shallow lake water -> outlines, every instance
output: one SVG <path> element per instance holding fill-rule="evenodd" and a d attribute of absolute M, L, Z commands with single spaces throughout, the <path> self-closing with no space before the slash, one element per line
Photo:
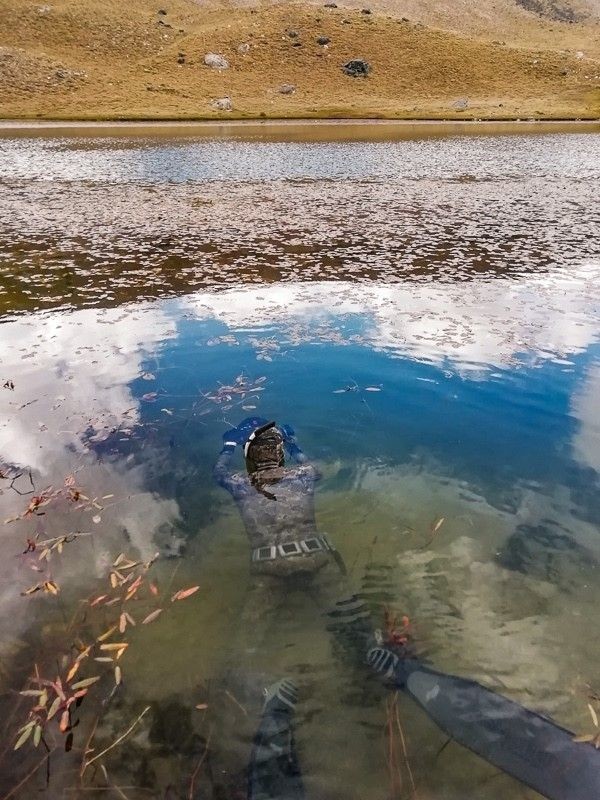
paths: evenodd
<path fill-rule="evenodd" d="M 520 136 L 456 136 L 395 141 L 263 141 L 238 133 L 225 138 L 3 138 L 0 145 L 0 797 L 37 770 L 11 797 L 244 798 L 246 763 L 261 707 L 261 688 L 286 675 L 300 688 L 295 732 L 308 800 L 463 800 L 540 797 L 447 738 L 404 696 L 396 698 L 406 747 L 396 733 L 391 742 L 399 768 L 390 770 L 389 693 L 339 650 L 321 614 L 303 591 L 290 592 L 269 624 L 257 621 L 257 648 L 239 624 L 251 583 L 248 540 L 233 500 L 211 477 L 224 432 L 250 415 L 292 424 L 302 449 L 323 474 L 316 488 L 316 525 L 334 541 L 348 568 L 348 584 L 367 600 L 375 627 L 383 628 L 385 610 L 410 617 L 412 646 L 437 669 L 470 677 L 582 734 L 594 730 L 600 594 L 600 216 L 600 135 L 579 133 Z M 101 675 L 71 712 L 72 744 L 58 728 L 62 712 L 44 728 L 44 743 L 12 749 L 35 698 L 17 692 Z M 102 756 L 136 722 L 130 733 Z"/>

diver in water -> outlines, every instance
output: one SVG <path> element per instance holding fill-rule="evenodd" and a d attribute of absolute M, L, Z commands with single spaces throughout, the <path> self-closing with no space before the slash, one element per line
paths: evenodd
<path fill-rule="evenodd" d="M 343 560 L 328 536 L 317 529 L 314 506 L 314 486 L 321 476 L 298 446 L 293 429 L 289 426 L 277 427 L 275 423 L 256 418 L 249 418 L 223 436 L 224 444 L 214 469 L 214 476 L 218 483 L 232 495 L 239 509 L 251 547 L 251 586 L 242 612 L 241 629 L 242 645 L 255 649 L 262 643 L 256 639 L 255 621 L 261 620 L 260 630 L 266 630 L 265 619 L 275 614 L 291 589 L 301 589 L 309 595 L 319 611 L 328 618 L 328 628 L 336 634 L 336 645 L 352 650 L 362 664 L 367 646 L 375 644 L 367 606 L 357 595 L 349 593 Z M 232 472 L 229 467 L 237 445 L 244 445 L 246 472 Z M 285 450 L 295 464 L 286 466 Z"/>
<path fill-rule="evenodd" d="M 225 434 L 224 445 L 214 470 L 216 479 L 236 500 L 253 548 L 251 558 L 255 581 L 243 615 L 244 626 L 253 635 L 251 622 L 272 609 L 289 579 L 298 579 L 330 617 L 334 629 L 349 648 L 358 665 L 366 662 L 387 684 L 410 695 L 448 736 L 550 800 L 595 800 L 600 797 L 600 753 L 587 743 L 574 742 L 572 733 L 548 719 L 468 679 L 437 672 L 415 657 L 407 646 L 373 646 L 375 638 L 366 606 L 356 594 L 344 599 L 345 581 L 340 578 L 340 560 L 329 539 L 317 531 L 314 512 L 314 486 L 320 475 L 303 454 L 289 425 L 279 430 L 274 423 L 251 418 Z M 296 687 L 285 679 L 265 689 L 265 705 L 253 745 L 248 772 L 248 800 L 302 800 L 305 796 L 293 735 L 293 718 L 296 701 Z M 229 473 L 229 463 L 237 445 L 244 443 L 247 473 Z M 298 466 L 285 467 L 284 447 Z"/>

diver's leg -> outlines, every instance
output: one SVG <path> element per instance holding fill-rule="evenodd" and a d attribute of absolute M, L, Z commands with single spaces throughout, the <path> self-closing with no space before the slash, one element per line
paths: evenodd
<path fill-rule="evenodd" d="M 551 800 L 589 800 L 600 797 L 600 753 L 590 744 L 575 742 L 573 734 L 550 720 L 470 680 L 432 670 L 416 659 L 402 658 L 387 649 L 378 647 L 369 652 L 368 661 L 372 668 L 394 687 L 402 689 L 420 705 L 439 727 L 456 741 Z"/>
<path fill-rule="evenodd" d="M 286 595 L 284 579 L 275 576 L 255 574 L 252 578 L 237 625 L 235 648 L 238 652 L 238 658 L 252 662 L 259 656 L 263 647 L 267 633 L 285 600 Z"/>
<path fill-rule="evenodd" d="M 280 581 L 270 576 L 253 575 L 244 599 L 244 603 L 231 628 L 228 645 L 222 662 L 223 668 L 211 683 L 211 696 L 209 707 L 214 710 L 212 724 L 213 773 L 215 777 L 217 797 L 227 799 L 245 794 L 246 774 L 252 738 L 256 729 L 256 715 L 259 711 L 261 693 L 264 686 L 272 681 L 274 676 L 265 677 L 264 672 L 266 660 L 264 650 L 266 635 L 284 598 Z"/>
<path fill-rule="evenodd" d="M 248 800 L 302 800 L 305 796 L 292 727 L 297 694 L 295 685 L 289 680 L 283 679 L 265 689 L 265 702 L 258 730 L 254 738 L 248 771 Z"/>

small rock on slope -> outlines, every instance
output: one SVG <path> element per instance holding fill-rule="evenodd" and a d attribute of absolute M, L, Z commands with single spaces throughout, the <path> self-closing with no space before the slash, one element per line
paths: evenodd
<path fill-rule="evenodd" d="M 347 75 L 353 77 L 367 77 L 371 71 L 371 67 L 369 63 L 363 59 L 352 59 L 342 66 L 342 71 Z"/>

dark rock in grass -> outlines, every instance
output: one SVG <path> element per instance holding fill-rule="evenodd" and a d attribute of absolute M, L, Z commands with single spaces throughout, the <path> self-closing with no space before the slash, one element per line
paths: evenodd
<path fill-rule="evenodd" d="M 342 66 L 342 71 L 347 75 L 351 77 L 367 77 L 371 71 L 371 67 L 369 63 L 362 59 L 352 59 Z"/>
<path fill-rule="evenodd" d="M 337 4 L 334 2 L 329 2 L 324 4 L 324 8 L 327 8 L 334 9 L 338 8 Z"/>
<path fill-rule="evenodd" d="M 295 30 L 289 30 L 287 33 L 288 37 L 294 39 L 299 37 L 299 32 Z"/>
<path fill-rule="evenodd" d="M 318 45 L 324 46 L 328 45 L 331 41 L 330 37 L 324 36 L 319 36 L 316 41 Z"/>
<path fill-rule="evenodd" d="M 184 64 L 186 63 L 185 54 L 181 52 L 178 53 L 177 63 L 180 64 Z"/>
<path fill-rule="evenodd" d="M 365 15 L 370 15 L 372 14 L 372 10 L 369 8 L 363 8 L 362 10 L 361 8 L 361 13 Z"/>
<path fill-rule="evenodd" d="M 296 92 L 296 86 L 292 84 L 284 84 L 279 87 L 279 93 L 286 95 L 290 95 Z"/>

